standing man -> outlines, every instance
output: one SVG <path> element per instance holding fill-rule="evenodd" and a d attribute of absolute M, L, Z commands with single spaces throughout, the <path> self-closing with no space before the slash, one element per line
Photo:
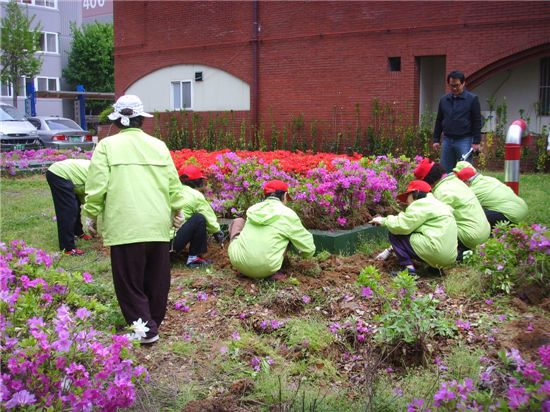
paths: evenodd
<path fill-rule="evenodd" d="M 458 160 L 465 160 L 472 163 L 472 153 L 480 151 L 481 133 L 481 118 L 480 105 L 478 97 L 465 89 L 465 75 L 459 71 L 453 71 L 448 74 L 447 79 L 451 92 L 440 99 L 433 137 L 433 149 L 438 151 L 441 144 L 441 163 L 446 173 L 450 173 Z"/>
<path fill-rule="evenodd" d="M 149 330 L 140 343 L 149 344 L 159 340 L 158 329 L 165 316 L 170 282 L 169 240 L 172 226 L 179 228 L 184 220 L 182 209 L 184 201 L 177 172 L 169 151 L 162 141 L 145 133 L 141 129 L 144 117 L 153 117 L 144 111 L 142 101 L 136 95 L 125 95 L 120 97 L 114 105 L 114 111 L 108 117 L 120 129 L 119 133 L 101 140 L 93 153 L 86 184 L 86 203 L 83 209 L 84 229 L 91 234 L 96 234 L 96 217 L 102 215 L 101 232 L 105 245 L 111 247 L 111 264 L 116 295 L 126 321 L 130 324 L 142 318 Z"/>
<path fill-rule="evenodd" d="M 84 234 L 81 222 L 81 217 L 80 208 L 84 201 L 84 190 L 90 161 L 86 159 L 68 159 L 51 164 L 46 173 L 46 178 L 51 190 L 56 216 L 59 245 L 65 255 L 78 256 L 84 253 L 81 249 L 77 249 L 75 243 L 75 236 L 85 240 L 91 239 L 89 235 Z"/>

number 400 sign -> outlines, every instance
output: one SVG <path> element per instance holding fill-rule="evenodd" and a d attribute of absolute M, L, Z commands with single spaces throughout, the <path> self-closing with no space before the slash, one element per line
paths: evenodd
<path fill-rule="evenodd" d="M 83 8 L 84 8 L 87 10 L 91 9 L 95 9 L 97 7 L 99 8 L 104 6 L 105 4 L 105 0 L 82 0 L 83 4 Z"/>

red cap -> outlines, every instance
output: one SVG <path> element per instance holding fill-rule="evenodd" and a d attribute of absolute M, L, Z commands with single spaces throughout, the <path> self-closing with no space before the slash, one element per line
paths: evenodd
<path fill-rule="evenodd" d="M 288 185 L 284 182 L 280 180 L 272 180 L 267 182 L 264 186 L 264 194 L 267 195 L 273 193 L 277 191 L 281 191 L 288 192 Z"/>
<path fill-rule="evenodd" d="M 465 168 L 457 172 L 456 171 L 456 175 L 460 180 L 465 181 L 466 181 L 473 177 L 477 174 L 475 169 L 468 167 Z"/>
<path fill-rule="evenodd" d="M 409 184 L 406 191 L 398 195 L 397 198 L 400 202 L 406 203 L 407 198 L 410 193 L 414 191 L 419 191 L 427 193 L 431 191 L 431 186 L 427 183 L 421 180 L 414 180 L 409 183 Z"/>
<path fill-rule="evenodd" d="M 187 165 L 180 168 L 179 172 L 178 172 L 181 180 L 185 181 L 201 179 L 205 179 L 206 178 L 203 174 L 202 170 L 198 167 L 193 165 Z"/>
<path fill-rule="evenodd" d="M 418 165 L 414 171 L 414 176 L 418 179 L 424 179 L 428 174 L 432 168 L 435 163 L 428 158 L 424 158 Z"/>

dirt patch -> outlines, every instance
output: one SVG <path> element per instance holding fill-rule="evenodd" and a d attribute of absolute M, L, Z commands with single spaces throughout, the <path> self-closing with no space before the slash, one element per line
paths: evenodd
<path fill-rule="evenodd" d="M 497 341 L 500 347 L 507 350 L 514 348 L 518 349 L 524 357 L 533 359 L 537 357 L 536 353 L 539 347 L 550 344 L 550 319 L 546 319 L 541 317 L 533 317 L 529 319 L 514 320 L 505 324 L 497 335 Z"/>
<path fill-rule="evenodd" d="M 259 410 L 248 405 L 246 407 L 240 406 L 239 400 L 231 395 L 223 396 L 202 400 L 190 401 L 183 410 L 182 408 L 182 412 L 241 412 L 254 411 Z"/>

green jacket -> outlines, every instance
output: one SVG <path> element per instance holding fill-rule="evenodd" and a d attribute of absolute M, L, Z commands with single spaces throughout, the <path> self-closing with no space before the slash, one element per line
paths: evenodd
<path fill-rule="evenodd" d="M 73 183 L 74 187 L 74 191 L 82 203 L 84 202 L 85 192 L 85 188 L 90 160 L 82 159 L 67 159 L 53 163 L 47 170 L 52 173 Z"/>
<path fill-rule="evenodd" d="M 173 213 L 185 206 L 178 175 L 168 149 L 164 143 L 136 128 L 123 129 L 117 134 L 101 140 L 96 147 L 93 154 L 86 184 L 86 201 L 83 211 L 83 218 L 87 216 L 96 217 L 101 215 L 102 219 L 100 229 L 105 245 L 109 246 L 142 242 L 168 242 L 170 238 Z"/>
<path fill-rule="evenodd" d="M 524 200 L 515 194 L 511 188 L 495 178 L 479 174 L 472 179 L 470 189 L 473 191 L 483 208 L 501 213 L 507 217 L 512 223 L 518 223 L 522 221 L 526 218 L 528 211 L 528 207 Z"/>
<path fill-rule="evenodd" d="M 473 249 L 478 245 L 486 241 L 490 235 L 490 225 L 480 204 L 472 190 L 464 183 L 458 179 L 453 172 L 439 181 L 432 189 L 433 194 L 435 198 L 450 206 L 453 210 L 458 230 L 458 238 L 468 249 Z"/>
<path fill-rule="evenodd" d="M 184 204 L 182 209 L 186 220 L 195 214 L 200 213 L 205 217 L 207 226 L 207 233 L 212 234 L 220 231 L 220 226 L 217 220 L 217 218 L 209 202 L 205 198 L 203 194 L 199 191 L 186 185 L 182 185 L 181 192 L 184 198 Z"/>
<path fill-rule="evenodd" d="M 304 256 L 311 257 L 316 252 L 312 234 L 305 229 L 296 213 L 276 198 L 270 197 L 250 207 L 246 212 L 247 218 L 245 225 L 239 236 L 230 243 L 228 253 L 232 265 L 242 274 L 249 277 L 259 279 L 267 277 L 275 273 L 281 268 L 285 252 L 290 241 Z"/>
<path fill-rule="evenodd" d="M 421 259 L 433 267 L 448 267 L 455 263 L 457 256 L 457 226 L 451 208 L 438 200 L 430 193 L 425 198 L 419 199 L 410 204 L 405 211 L 395 215 L 387 216 L 381 223 L 388 228 L 390 233 L 397 235 L 410 235 L 410 242 L 413 249 Z"/>

